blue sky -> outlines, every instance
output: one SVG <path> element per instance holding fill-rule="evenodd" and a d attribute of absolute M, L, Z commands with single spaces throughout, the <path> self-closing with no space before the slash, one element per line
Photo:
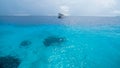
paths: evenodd
<path fill-rule="evenodd" d="M 120 16 L 120 0 L 0 0 L 0 15 L 16 15 L 21 16 L 34 15 L 51 16 L 55 16 L 60 12 L 66 14 L 64 15 L 77 16 Z"/>

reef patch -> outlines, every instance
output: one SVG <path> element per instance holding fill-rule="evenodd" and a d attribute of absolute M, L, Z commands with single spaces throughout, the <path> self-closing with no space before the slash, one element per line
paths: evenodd
<path fill-rule="evenodd" d="M 12 56 L 7 56 L 3 57 L 0 57 L 0 68 L 18 68 L 18 66 L 19 66 L 21 62 L 20 59 L 17 58 Z"/>
<path fill-rule="evenodd" d="M 50 37 L 45 38 L 43 42 L 44 45 L 46 46 L 50 46 L 54 44 L 60 44 L 66 41 L 66 38 L 65 37 L 53 36 L 48 36 Z"/>
<path fill-rule="evenodd" d="M 32 42 L 28 40 L 25 40 L 21 42 L 20 45 L 21 46 L 25 47 L 31 45 L 32 43 Z"/>

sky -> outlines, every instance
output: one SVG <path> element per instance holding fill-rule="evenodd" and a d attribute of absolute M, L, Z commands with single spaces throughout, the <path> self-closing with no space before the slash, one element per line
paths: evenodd
<path fill-rule="evenodd" d="M 55 16 L 59 14 L 57 13 L 62 13 L 66 15 L 67 16 L 120 16 L 120 0 L 0 0 L 0 15 L 9 15 L 24 16 L 28 16 L 30 15 L 37 16 L 35 15 L 40 16 Z"/>

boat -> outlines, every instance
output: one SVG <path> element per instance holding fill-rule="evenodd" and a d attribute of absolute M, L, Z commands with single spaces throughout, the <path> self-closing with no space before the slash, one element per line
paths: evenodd
<path fill-rule="evenodd" d="M 58 18 L 61 19 L 64 17 L 64 14 L 60 13 L 58 13 Z"/>

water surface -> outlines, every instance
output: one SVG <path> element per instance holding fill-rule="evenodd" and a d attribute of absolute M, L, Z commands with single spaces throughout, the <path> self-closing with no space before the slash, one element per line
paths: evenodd
<path fill-rule="evenodd" d="M 0 19 L 0 56 L 2 57 L 10 55 L 18 58 L 22 61 L 18 67 L 19 68 L 120 68 L 120 17 L 66 17 L 63 19 L 57 19 L 57 17 L 47 16 L 49 17 L 41 16 L 42 17 L 36 16 L 19 16 L 21 17 L 13 16 L 1 16 Z M 63 37 L 67 40 L 61 43 L 54 43 L 47 47 L 43 43 L 46 38 L 51 37 L 49 36 L 56 37 Z M 26 40 L 30 42 L 30 44 L 23 46 L 20 45 L 22 41 L 23 41 Z"/>

